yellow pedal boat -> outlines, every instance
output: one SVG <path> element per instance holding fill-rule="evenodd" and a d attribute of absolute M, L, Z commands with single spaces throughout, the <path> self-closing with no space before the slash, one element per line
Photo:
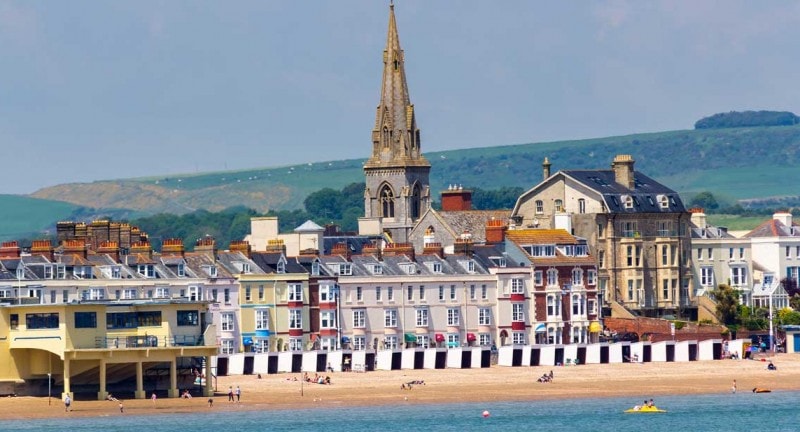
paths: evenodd
<path fill-rule="evenodd" d="M 642 406 L 644 407 L 634 408 L 628 409 L 623 412 L 625 413 L 667 413 L 667 411 L 654 406 L 650 407 L 646 406 Z"/>

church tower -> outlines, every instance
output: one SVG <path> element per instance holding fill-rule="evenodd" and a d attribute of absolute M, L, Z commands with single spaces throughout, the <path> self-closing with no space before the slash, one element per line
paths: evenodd
<path fill-rule="evenodd" d="M 386 46 L 383 52 L 383 72 L 380 103 L 377 108 L 375 126 L 372 132 L 372 154 L 364 166 L 366 180 L 365 199 L 365 219 L 379 220 L 382 231 L 388 233 L 394 242 L 406 242 L 408 234 L 416 221 L 430 207 L 430 195 L 429 178 L 430 164 L 421 153 L 420 131 L 417 127 L 414 106 L 410 101 L 404 66 L 404 53 L 400 46 L 394 11 L 394 4 L 390 4 L 389 23 Z"/>

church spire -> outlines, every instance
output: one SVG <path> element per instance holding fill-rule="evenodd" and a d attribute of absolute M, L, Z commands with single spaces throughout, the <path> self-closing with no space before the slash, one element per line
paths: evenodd
<path fill-rule="evenodd" d="M 389 22 L 386 45 L 383 54 L 383 71 L 380 103 L 377 108 L 375 127 L 372 132 L 372 139 L 373 145 L 372 154 L 365 167 L 410 166 L 431 166 L 421 153 L 420 142 L 420 132 L 416 124 L 414 106 L 410 101 L 404 66 L 404 53 L 400 45 L 393 3 L 390 3 L 389 14 Z"/>

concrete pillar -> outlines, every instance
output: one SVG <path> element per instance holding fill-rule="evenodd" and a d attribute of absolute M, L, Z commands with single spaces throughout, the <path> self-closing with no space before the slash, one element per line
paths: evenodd
<path fill-rule="evenodd" d="M 136 363 L 136 389 L 134 397 L 137 399 L 145 399 L 146 395 L 143 386 L 143 366 L 141 360 Z"/>
<path fill-rule="evenodd" d="M 214 392 L 213 391 L 212 384 L 213 380 L 211 364 L 211 356 L 206 356 L 205 359 L 206 363 L 205 374 L 205 378 L 206 382 L 205 387 L 205 396 L 213 396 Z"/>
<path fill-rule="evenodd" d="M 170 387 L 168 391 L 168 397 L 175 398 L 180 397 L 179 393 L 179 389 L 177 387 L 177 369 L 176 367 L 177 359 L 173 359 L 170 363 Z"/>
<path fill-rule="evenodd" d="M 70 362 L 69 358 L 65 356 L 64 361 L 64 371 L 63 375 L 64 389 L 62 395 L 62 399 L 67 395 L 69 395 L 71 399 L 73 396 L 70 385 Z"/>
<path fill-rule="evenodd" d="M 106 364 L 106 359 L 99 359 L 99 385 L 98 400 L 105 400 L 107 396 L 106 386 L 107 384 L 106 379 L 107 381 Z"/>

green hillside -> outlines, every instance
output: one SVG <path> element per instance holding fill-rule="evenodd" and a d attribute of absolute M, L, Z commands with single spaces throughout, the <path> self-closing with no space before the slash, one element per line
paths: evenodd
<path fill-rule="evenodd" d="M 757 206 L 762 197 L 783 197 L 780 205 L 791 206 L 799 199 L 796 184 L 800 183 L 800 170 L 794 169 L 800 162 L 800 125 L 782 126 L 672 131 L 582 140 L 501 146 L 426 153 L 432 164 L 431 185 L 435 196 L 449 184 L 493 189 L 505 186 L 531 187 L 542 180 L 541 163 L 546 156 L 551 160 L 553 172 L 563 169 L 607 169 L 616 154 L 632 154 L 636 162 L 636 169 L 660 181 L 688 197 L 700 191 L 709 191 L 729 201 L 747 199 L 747 205 Z M 338 189 L 350 183 L 363 181 L 362 160 L 339 161 L 260 169 L 162 177 L 140 178 L 54 186 L 37 191 L 33 197 L 64 200 L 85 207 L 130 208 L 146 213 L 166 212 L 184 213 L 203 208 L 213 211 L 240 205 L 260 211 L 300 208 L 306 195 L 324 187 Z"/>
<path fill-rule="evenodd" d="M 0 239 L 7 240 L 35 234 L 42 235 L 45 231 L 52 230 L 55 221 L 67 218 L 77 209 L 75 205 L 63 202 L 46 200 L 14 195 L 0 195 Z"/>

